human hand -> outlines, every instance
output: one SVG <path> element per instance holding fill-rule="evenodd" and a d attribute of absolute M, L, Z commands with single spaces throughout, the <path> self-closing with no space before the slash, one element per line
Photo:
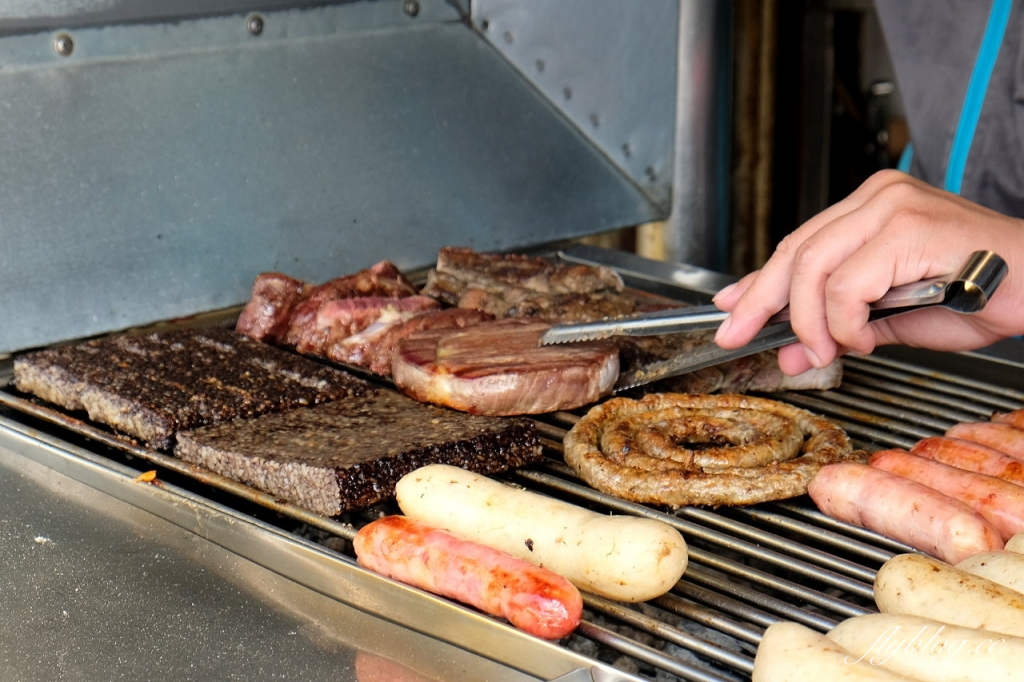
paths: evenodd
<path fill-rule="evenodd" d="M 1010 335 L 1024 333 L 1024 221 L 999 214 L 953 194 L 940 190 L 901 172 L 886 170 L 875 174 L 849 196 L 814 217 L 785 238 L 764 267 L 723 290 L 713 299 L 716 305 L 731 313 L 714 340 L 725 349 L 745 345 L 763 326 L 769 317 L 789 303 L 792 326 L 801 342 L 779 350 L 779 364 L 784 373 L 795 374 L 826 365 L 847 351 L 870 353 L 877 345 L 896 344 L 952 351 L 979 348 Z M 992 250 L 1008 261 L 1008 276 L 983 312 L 964 316 L 942 308 L 927 309 L 868 323 L 869 305 L 892 287 L 955 272 L 973 251 Z"/>

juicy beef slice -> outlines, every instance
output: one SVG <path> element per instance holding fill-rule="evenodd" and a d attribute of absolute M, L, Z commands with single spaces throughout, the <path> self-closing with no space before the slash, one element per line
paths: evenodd
<path fill-rule="evenodd" d="M 310 284 L 276 272 L 261 273 L 254 281 L 251 297 L 239 317 L 235 330 L 239 333 L 257 340 L 296 345 L 299 338 L 315 320 L 322 305 L 334 300 L 373 296 L 392 299 L 410 296 L 416 293 L 416 286 L 390 261 L 383 261 L 356 273 L 336 278 L 319 285 Z"/>
<path fill-rule="evenodd" d="M 546 323 L 523 320 L 506 319 L 478 324 L 465 330 L 455 329 L 430 330 L 413 333 L 399 343 L 391 365 L 396 388 L 412 398 L 471 413 L 495 416 L 533 414 L 576 408 L 595 401 L 610 391 L 618 375 L 619 363 L 617 348 L 610 341 L 594 341 L 541 347 L 538 340 L 548 328 Z"/>
<path fill-rule="evenodd" d="M 724 393 L 773 392 L 812 389 L 830 389 L 840 385 L 844 373 L 840 359 L 821 369 L 813 369 L 795 376 L 787 376 L 778 368 L 777 350 L 769 350 L 686 374 L 662 380 L 652 386 L 657 391 L 695 394 Z M 713 343 L 714 330 L 688 333 L 641 337 L 616 337 L 622 371 L 627 371 L 655 362 L 665 360 Z"/>
<path fill-rule="evenodd" d="M 444 310 L 429 310 L 406 317 L 395 318 L 393 322 L 383 317 L 367 329 L 345 339 L 339 344 L 348 355 L 348 363 L 367 368 L 372 372 L 381 376 L 391 375 L 391 361 L 399 341 L 417 332 L 446 329 L 466 329 L 495 318 L 479 310 L 469 310 L 461 308 L 448 308 Z"/>
<path fill-rule="evenodd" d="M 460 247 L 448 247 L 440 249 L 435 270 L 454 275 L 471 285 L 476 284 L 486 288 L 496 284 L 520 287 L 540 293 L 556 294 L 575 293 L 589 293 L 609 289 L 621 291 L 625 288 L 619 275 L 609 268 L 580 265 L 556 265 L 544 259 L 516 254 L 487 254 Z"/>
<path fill-rule="evenodd" d="M 432 296 L 451 306 L 480 310 L 499 318 L 532 318 L 547 321 L 578 321 L 630 314 L 637 311 L 638 302 L 635 296 L 625 291 L 622 280 L 613 270 L 603 267 L 553 264 L 543 259 L 514 254 L 481 254 L 468 248 L 441 248 L 435 268 L 431 270 L 422 293 Z"/>
<path fill-rule="evenodd" d="M 307 296 L 295 306 L 289 321 L 288 329 L 281 341 L 289 345 L 298 346 L 304 334 L 310 333 L 310 326 L 315 324 L 319 312 L 324 305 L 334 300 L 368 297 L 396 299 L 417 294 L 415 285 L 402 274 L 395 265 L 386 260 L 371 267 L 353 274 L 336 278 L 312 288 Z"/>
<path fill-rule="evenodd" d="M 269 272 L 258 275 L 253 285 L 251 298 L 240 314 L 236 326 L 236 331 L 255 340 L 280 341 L 287 332 L 294 307 L 305 298 L 313 287 L 306 283 L 277 272 Z"/>
<path fill-rule="evenodd" d="M 541 455 L 540 437 L 531 421 L 489 418 L 454 412 L 418 403 L 390 392 L 381 391 L 357 398 L 200 428 L 177 436 L 176 456 L 252 486 L 329 518 L 392 498 L 397 480 L 415 469 L 431 463 L 446 463 L 487 475 L 539 461 Z"/>
<path fill-rule="evenodd" d="M 372 390 L 368 384 L 348 374 L 255 341 L 226 329 L 186 329 L 139 336 L 116 336 L 81 344 L 30 353 L 14 359 L 14 385 L 19 389 L 70 410 L 85 410 L 91 419 L 161 450 L 170 447 L 176 431 L 242 417 L 250 418 L 270 412 L 364 394 Z"/>
<path fill-rule="evenodd" d="M 297 338 L 295 347 L 298 352 L 321 355 L 339 362 L 363 363 L 353 362 L 345 345 L 346 340 L 378 324 L 385 325 L 398 322 L 420 312 L 438 309 L 439 303 L 430 297 L 414 295 L 401 298 L 389 298 L 372 296 L 334 300 L 321 306 L 314 321 L 306 326 Z"/>

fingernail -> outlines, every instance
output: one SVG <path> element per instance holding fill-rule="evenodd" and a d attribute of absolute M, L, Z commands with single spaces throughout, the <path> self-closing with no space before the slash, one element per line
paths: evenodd
<path fill-rule="evenodd" d="M 715 340 L 716 342 L 726 334 L 728 330 L 731 325 L 731 316 L 727 316 L 720 325 L 715 335 Z"/>
<path fill-rule="evenodd" d="M 724 287 L 717 292 L 712 299 L 713 301 L 718 299 L 721 297 L 725 297 L 737 287 L 737 283 L 733 283 Z"/>
<path fill-rule="evenodd" d="M 805 354 L 808 360 L 812 366 L 818 369 L 825 367 L 825 363 L 823 363 L 819 357 L 809 348 L 805 346 Z"/>

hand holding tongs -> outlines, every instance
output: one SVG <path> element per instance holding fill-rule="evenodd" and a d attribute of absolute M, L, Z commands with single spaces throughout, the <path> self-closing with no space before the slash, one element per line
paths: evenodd
<path fill-rule="evenodd" d="M 871 304 L 869 320 L 876 320 L 939 305 L 964 314 L 976 313 L 983 309 L 1007 273 L 1007 265 L 999 255 L 989 251 L 977 251 L 972 254 L 957 273 L 891 288 L 881 299 Z M 644 336 L 716 329 L 729 314 L 712 305 L 658 311 L 632 317 L 593 322 L 552 326 L 540 339 L 541 345 L 600 339 L 621 335 Z M 789 323 L 788 306 L 768 320 L 767 324 L 747 345 L 737 349 L 726 350 L 710 343 L 684 355 L 619 375 L 616 391 L 687 373 L 792 343 L 798 340 Z"/>

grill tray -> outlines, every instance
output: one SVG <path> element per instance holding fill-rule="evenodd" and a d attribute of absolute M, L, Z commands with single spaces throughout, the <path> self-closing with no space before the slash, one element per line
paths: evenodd
<path fill-rule="evenodd" d="M 765 628 L 780 619 L 792 620 L 824 632 L 845 618 L 874 611 L 871 586 L 876 569 L 894 554 L 913 550 L 901 544 L 823 516 L 806 497 L 743 508 L 683 508 L 675 511 L 627 502 L 590 489 L 562 462 L 561 439 L 583 412 L 557 412 L 536 419 L 544 440 L 546 458 L 541 464 L 506 474 L 505 481 L 606 512 L 655 518 L 676 527 L 688 541 L 690 563 L 682 580 L 669 594 L 644 604 L 628 605 L 585 594 L 585 621 L 571 637 L 557 645 L 538 642 L 501 623 L 423 593 L 374 577 L 375 590 L 401 590 L 406 606 L 395 613 L 392 599 L 364 599 L 342 589 L 337 598 L 459 645 L 543 679 L 622 680 L 680 679 L 711 682 L 749 679 L 755 650 Z M 940 434 L 955 422 L 985 420 L 994 412 L 1024 407 L 1024 366 L 973 354 L 937 354 L 922 362 L 899 351 L 862 358 L 846 358 L 843 386 L 835 390 L 781 393 L 773 397 L 832 418 L 848 432 L 857 447 L 869 450 L 909 446 L 921 438 Z M 177 476 L 202 496 L 218 490 L 231 506 L 241 502 L 290 532 L 351 541 L 359 526 L 383 512 L 397 512 L 397 507 L 384 506 L 335 520 L 324 518 L 249 487 L 162 453 L 131 445 L 108 431 L 8 390 L 0 390 L 0 404 L 12 412 L 9 420 L 0 411 L 0 427 L 21 430 L 47 429 L 59 439 L 77 440 L 107 456 L 141 460 L 160 469 L 160 479 Z M 341 571 L 367 574 L 355 565 L 349 542 L 328 544 L 342 557 Z M 472 635 L 469 622 L 486 630 L 488 637 Z M 291 568 L 275 567 L 287 576 Z M 288 575 L 302 583 L 304 575 Z"/>

